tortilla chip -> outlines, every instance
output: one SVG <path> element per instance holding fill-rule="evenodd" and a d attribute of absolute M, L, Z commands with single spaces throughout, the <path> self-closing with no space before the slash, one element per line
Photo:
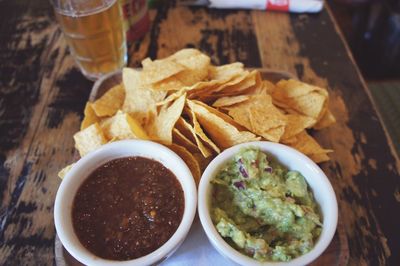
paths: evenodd
<path fill-rule="evenodd" d="M 299 112 L 291 108 L 287 103 L 278 101 L 277 99 L 273 98 L 272 100 L 274 105 L 279 109 L 282 111 L 285 111 L 283 112 L 291 114 L 295 114 L 302 115 Z"/>
<path fill-rule="evenodd" d="M 77 150 L 78 150 L 81 157 L 85 156 L 88 153 L 97 149 L 107 142 L 107 140 L 104 135 L 101 128 L 98 123 L 95 123 L 90 126 L 78 132 L 73 136 L 75 141 L 75 146 Z"/>
<path fill-rule="evenodd" d="M 106 143 L 111 143 L 119 140 L 117 138 L 113 138 L 107 141 L 109 142 Z"/>
<path fill-rule="evenodd" d="M 157 83 L 152 84 L 151 88 L 152 88 L 157 91 L 166 91 L 164 92 L 175 91 L 180 90 L 185 87 L 185 84 L 178 79 L 174 76 L 171 77 Z"/>
<path fill-rule="evenodd" d="M 257 137 L 252 133 L 248 131 L 241 131 L 232 124 L 234 123 L 228 123 L 229 119 L 220 112 L 216 110 L 212 113 L 206 108 L 200 102 L 196 101 L 187 100 L 187 103 L 190 109 L 192 109 L 199 121 L 202 126 L 217 146 L 222 149 L 225 149 L 237 144 L 261 139 Z M 216 113 L 220 113 L 220 116 L 216 115 Z"/>
<path fill-rule="evenodd" d="M 146 67 L 147 66 L 149 68 L 151 68 L 151 63 L 152 65 L 153 61 L 151 58 L 148 57 L 146 58 L 141 61 L 142 67 L 142 69 Z"/>
<path fill-rule="evenodd" d="M 117 114 L 112 117 L 106 119 L 101 122 L 100 125 L 105 135 L 108 140 L 115 139 L 113 140 L 134 139 L 148 139 L 148 137 L 144 130 L 139 123 L 128 114 L 118 110 Z"/>
<path fill-rule="evenodd" d="M 259 75 L 259 72 L 254 70 L 255 71 L 248 72 L 250 71 L 244 71 L 238 74 L 227 82 L 221 84 L 208 93 L 213 94 L 221 94 L 225 92 L 226 93 L 234 93 L 242 91 L 247 88 L 252 86 L 256 84 L 257 80 L 257 75 Z"/>
<path fill-rule="evenodd" d="M 235 121 L 249 130 L 271 141 L 278 142 L 280 139 L 283 133 L 287 122 L 287 118 L 273 105 L 271 96 L 264 94 L 257 94 L 255 95 L 251 95 L 247 101 L 237 104 L 228 108 L 228 113 Z M 272 128 L 275 130 L 271 132 Z"/>
<path fill-rule="evenodd" d="M 320 118 L 325 110 L 326 102 L 327 104 L 328 94 L 327 90 L 314 86 L 296 80 L 290 79 L 292 80 L 282 80 L 277 83 L 277 88 L 274 90 L 272 95 L 275 101 L 288 106 L 300 114 L 304 115 L 309 116 L 317 120 Z"/>
<path fill-rule="evenodd" d="M 267 80 L 263 80 L 262 82 L 262 86 L 259 88 L 261 88 L 261 92 L 256 91 L 257 94 L 262 93 L 264 92 L 270 95 L 272 95 L 274 92 L 276 88 L 276 86 L 271 82 Z"/>
<path fill-rule="evenodd" d="M 175 124 L 179 118 L 182 112 L 185 103 L 186 93 L 172 103 L 169 107 L 166 105 L 162 106 L 159 114 L 156 118 L 154 122 L 148 129 L 150 136 L 154 139 L 162 141 L 168 144 L 172 144 L 172 130 Z"/>
<path fill-rule="evenodd" d="M 178 64 L 184 67 L 183 70 L 163 80 L 158 82 L 153 85 L 154 89 L 161 90 L 179 90 L 185 86 L 192 86 L 196 83 L 206 79 L 208 76 L 208 72 L 210 65 L 210 58 L 197 50 L 193 49 L 184 49 L 163 60 L 169 60 Z"/>
<path fill-rule="evenodd" d="M 283 139 L 281 139 L 281 143 L 283 143 L 289 146 L 296 144 L 298 141 L 297 135 L 300 135 L 298 134 L 295 136 L 293 136 L 289 138 Z"/>
<path fill-rule="evenodd" d="M 222 89 L 222 88 L 236 84 L 243 80 L 249 73 L 249 72 L 243 69 L 243 65 L 240 63 L 236 63 L 217 67 L 209 67 L 209 75 L 210 80 L 206 81 L 199 82 L 191 86 L 187 89 L 188 93 L 188 98 L 193 99 L 197 99 L 201 96 L 207 95 L 218 88 Z"/>
<path fill-rule="evenodd" d="M 200 153 L 194 153 L 193 155 L 198 163 L 200 167 L 202 174 L 206 168 L 210 162 L 211 162 L 214 157 L 212 156 L 210 156 L 206 158 Z"/>
<path fill-rule="evenodd" d="M 281 80 L 276 84 L 277 88 L 274 94 L 277 98 L 294 98 L 310 94 L 312 92 L 318 92 L 325 96 L 327 96 L 327 94 L 326 90 L 300 81 L 298 80 L 291 79 L 287 80 Z"/>
<path fill-rule="evenodd" d="M 167 58 L 169 59 L 179 63 L 189 69 L 191 69 L 195 70 L 204 68 L 204 66 L 209 66 L 210 64 L 210 58 L 206 55 L 200 52 L 199 50 L 191 48 L 185 48 L 187 49 L 182 49 L 178 51 L 169 57 Z M 208 68 L 207 70 L 207 76 L 208 74 Z"/>
<path fill-rule="evenodd" d="M 242 73 L 243 73 L 244 69 L 244 65 L 243 64 L 239 62 L 235 62 L 235 63 L 228 64 L 211 68 L 210 71 L 210 79 L 213 80 L 229 80 Z"/>
<path fill-rule="evenodd" d="M 143 69 L 141 72 L 141 77 L 142 83 L 147 84 L 151 84 L 159 82 L 168 78 L 176 74 L 185 70 L 185 67 L 178 63 L 168 59 L 164 59 L 152 61 L 148 58 L 142 61 Z"/>
<path fill-rule="evenodd" d="M 229 106 L 246 101 L 247 100 L 250 98 L 250 95 L 240 95 L 236 96 L 230 96 L 222 97 L 216 100 L 212 105 L 214 107 L 224 107 Z"/>
<path fill-rule="evenodd" d="M 326 153 L 332 152 L 332 150 L 327 149 L 323 149 L 314 138 L 309 135 L 306 131 L 302 131 L 302 132 L 295 136 L 287 140 L 283 140 L 282 142 L 292 147 L 306 155 L 310 157 L 310 158 L 314 157 L 314 159 L 318 159 L 318 162 L 322 162 L 321 160 L 324 158 L 328 158 L 325 160 L 330 160 Z M 322 155 L 325 154 L 325 156 Z"/>
<path fill-rule="evenodd" d="M 71 163 L 73 164 L 68 165 L 58 172 L 58 174 L 59 178 L 64 179 L 65 175 L 69 172 L 74 165 L 76 163 Z"/>
<path fill-rule="evenodd" d="M 311 154 L 309 155 L 310 159 L 311 159 L 316 163 L 320 163 L 325 162 L 330 160 L 329 156 L 325 153 L 321 153 L 319 154 Z"/>
<path fill-rule="evenodd" d="M 163 100 L 167 92 L 161 91 L 157 91 L 146 85 L 142 83 L 141 79 L 140 72 L 133 69 L 125 68 L 123 70 L 123 83 L 126 91 L 126 95 L 122 110 L 127 113 L 128 113 L 133 117 L 143 126 L 152 122 L 155 118 L 157 114 L 156 103 Z"/>
<path fill-rule="evenodd" d="M 210 140 L 206 134 L 205 134 L 198 121 L 197 122 L 196 114 L 192 111 L 194 110 L 189 109 L 188 113 L 191 119 L 191 121 L 193 125 L 194 132 L 195 132 L 197 136 L 199 136 L 201 140 L 205 142 L 208 146 L 212 148 L 215 152 L 220 153 L 220 150 L 211 139 Z"/>
<path fill-rule="evenodd" d="M 232 125 L 241 131 L 246 131 L 246 128 L 236 122 L 228 115 L 222 112 L 217 109 L 210 106 L 205 103 L 196 100 L 192 100 L 192 102 L 201 106 L 207 110 L 209 112 L 221 118 L 226 122 Z"/>
<path fill-rule="evenodd" d="M 191 141 L 193 140 L 191 140 L 183 134 L 176 128 L 173 128 L 172 136 L 173 138 L 173 143 L 175 143 L 186 148 L 189 151 L 193 153 L 198 152 L 200 151 L 196 145 L 196 144 Z"/>
<path fill-rule="evenodd" d="M 196 49 L 192 49 L 183 49 L 170 56 L 169 59 L 173 60 L 178 63 L 184 66 L 186 69 L 181 72 L 176 74 L 175 77 L 179 80 L 186 85 L 192 85 L 197 82 L 201 81 L 207 78 L 210 65 L 210 58 Z"/>
<path fill-rule="evenodd" d="M 179 145 L 175 144 L 169 144 L 171 145 L 167 145 L 170 149 L 174 151 L 177 155 L 181 157 L 182 159 L 186 164 L 190 170 L 192 174 L 197 186 L 199 184 L 201 176 L 201 170 L 199 165 L 197 161 L 193 155 L 187 150 L 183 147 Z"/>
<path fill-rule="evenodd" d="M 205 101 L 210 101 L 214 100 L 218 97 L 225 96 L 229 96 L 236 95 L 248 88 L 256 83 L 255 74 L 248 71 L 243 71 L 237 74 L 232 78 L 228 76 L 224 79 L 220 80 L 212 80 L 200 88 L 193 89 L 188 92 L 191 96 L 188 98 L 195 99 Z"/>
<path fill-rule="evenodd" d="M 101 117 L 108 116 L 112 116 L 122 107 L 125 97 L 125 90 L 123 86 L 123 84 L 118 84 L 107 91 L 104 95 L 94 102 L 92 103 L 92 107 L 97 116 Z"/>
<path fill-rule="evenodd" d="M 187 90 L 184 88 L 181 89 L 167 96 L 164 100 L 157 103 L 156 104 L 157 106 L 161 106 L 169 103 L 173 101 L 174 101 L 180 97 L 184 94 L 185 94 Z"/>
<path fill-rule="evenodd" d="M 181 117 L 180 117 L 175 125 L 178 130 L 193 141 L 195 142 L 202 155 L 205 157 L 209 157 L 212 153 L 209 148 L 206 147 L 199 138 L 196 133 L 192 125 L 186 121 L 186 120 Z"/>
<path fill-rule="evenodd" d="M 281 138 L 281 137 L 284 133 L 285 129 L 285 126 L 277 126 L 279 127 L 269 129 L 263 133 L 263 136 L 264 138 L 273 142 L 278 142 Z M 251 121 L 252 123 L 256 123 L 252 120 Z"/>
<path fill-rule="evenodd" d="M 297 135 L 307 128 L 311 128 L 316 122 L 314 118 L 306 116 L 295 114 L 290 114 L 286 115 L 287 120 L 287 124 L 285 128 L 284 134 L 282 135 L 282 139 L 287 139 Z"/>
<path fill-rule="evenodd" d="M 333 115 L 329 109 L 327 109 L 321 118 L 313 127 L 313 128 L 319 130 L 328 127 L 336 122 L 336 118 Z"/>
<path fill-rule="evenodd" d="M 244 77 L 241 81 L 235 84 L 227 86 L 221 86 L 217 88 L 213 94 L 220 95 L 235 95 L 240 93 L 244 93 L 246 91 L 250 88 L 257 85 L 257 84 L 262 85 L 261 78 L 259 71 L 255 70 L 254 70 L 247 74 L 248 75 L 243 75 Z M 244 72 L 245 73 L 248 71 Z"/>
<path fill-rule="evenodd" d="M 100 119 L 96 114 L 92 107 L 92 103 L 88 102 L 87 101 L 84 111 L 84 118 L 82 121 L 81 125 L 80 130 L 82 130 L 86 128 L 95 123 L 100 121 Z"/>
<path fill-rule="evenodd" d="M 326 97 L 316 92 L 312 92 L 312 93 L 298 97 L 289 102 L 291 108 L 297 111 L 301 114 L 312 117 L 312 118 L 319 119 L 325 107 L 326 101 Z"/>

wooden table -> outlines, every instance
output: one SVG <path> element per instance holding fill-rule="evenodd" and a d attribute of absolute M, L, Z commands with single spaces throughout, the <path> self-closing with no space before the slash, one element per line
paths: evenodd
<path fill-rule="evenodd" d="M 147 56 L 154 58 L 166 56 L 179 49 L 186 47 L 196 47 L 209 54 L 216 65 L 240 60 L 248 67 L 263 67 L 283 70 L 295 73 L 301 80 L 329 88 L 331 96 L 330 105 L 338 121 L 336 125 L 314 134 L 323 146 L 335 149 L 330 162 L 321 165 L 333 184 L 339 203 L 339 222 L 343 231 L 340 237 L 345 242 L 342 264 L 361 265 L 400 265 L 400 189 L 399 164 L 364 82 L 328 9 L 317 15 L 293 15 L 255 11 L 227 11 L 177 7 L 173 1 L 166 1 L 165 5 L 151 13 L 153 23 L 151 30 L 142 41 L 130 46 L 130 66 L 139 66 L 139 61 Z M 68 51 L 48 0 L 20 1 L 0 1 L 0 211 L 0 265 L 41 265 L 54 264 L 54 240 L 53 205 L 56 192 L 60 182 L 56 172 L 65 165 L 71 163 L 74 152 L 72 135 L 78 130 L 84 106 L 89 94 L 92 84 L 81 75 Z"/>

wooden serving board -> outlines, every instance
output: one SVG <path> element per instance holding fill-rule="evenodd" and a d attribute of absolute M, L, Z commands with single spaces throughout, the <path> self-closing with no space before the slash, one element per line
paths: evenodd
<path fill-rule="evenodd" d="M 347 236 L 346 236 L 343 223 L 339 218 L 336 232 L 330 244 L 323 254 L 311 264 L 316 266 L 347 265 L 349 260 L 349 252 Z M 121 72 L 115 72 L 104 77 L 95 82 L 89 97 L 89 101 L 94 101 L 100 97 L 109 89 L 122 82 L 122 77 Z M 63 247 L 61 241 L 56 234 L 55 241 L 55 261 L 57 266 L 73 266 L 84 265 L 78 261 Z M 290 73 L 278 70 L 264 69 L 258 69 L 260 72 L 263 78 L 272 82 L 276 82 L 282 79 L 297 78 L 296 76 Z M 198 238 L 190 238 L 190 234 L 199 233 L 199 228 L 193 228 L 201 226 L 197 214 L 196 216 L 192 228 L 186 240 L 178 250 L 176 253 L 178 253 L 182 250 L 186 250 L 184 245 L 189 245 Z M 198 266 L 204 265 L 204 257 L 203 260 L 199 260 Z M 176 263 L 171 263 L 174 265 L 180 265 L 184 266 L 186 264 Z M 168 261 L 174 260 L 174 253 Z M 205 240 L 204 245 L 212 245 Z M 77 153 L 75 155 L 76 159 L 80 158 Z M 205 235 L 204 231 L 199 234 Z M 210 266 L 214 261 L 210 261 Z M 233 262 L 226 261 L 227 264 Z M 196 264 L 192 266 L 197 266 Z"/>

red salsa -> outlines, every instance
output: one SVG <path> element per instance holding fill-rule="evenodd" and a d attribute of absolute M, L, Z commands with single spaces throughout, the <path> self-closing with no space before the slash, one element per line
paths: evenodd
<path fill-rule="evenodd" d="M 116 159 L 103 164 L 91 173 L 78 190 L 73 202 L 72 215 L 73 227 L 81 243 L 91 252 L 101 258 L 120 261 L 134 259 L 148 254 L 160 247 L 175 233 L 182 219 L 184 208 L 184 197 L 182 187 L 173 173 L 159 162 L 141 157 L 127 157 Z"/>

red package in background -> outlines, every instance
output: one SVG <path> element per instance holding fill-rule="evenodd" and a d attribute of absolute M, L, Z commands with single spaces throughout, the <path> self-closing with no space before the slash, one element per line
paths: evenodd
<path fill-rule="evenodd" d="M 147 0 L 120 0 L 121 5 L 124 19 L 124 25 L 126 32 L 126 38 L 128 43 L 135 41 L 143 37 L 149 29 L 150 25 L 150 21 L 149 17 L 148 10 Z"/>
<path fill-rule="evenodd" d="M 267 9 L 270 10 L 281 11 L 288 12 L 289 10 L 289 0 L 267 0 Z"/>

